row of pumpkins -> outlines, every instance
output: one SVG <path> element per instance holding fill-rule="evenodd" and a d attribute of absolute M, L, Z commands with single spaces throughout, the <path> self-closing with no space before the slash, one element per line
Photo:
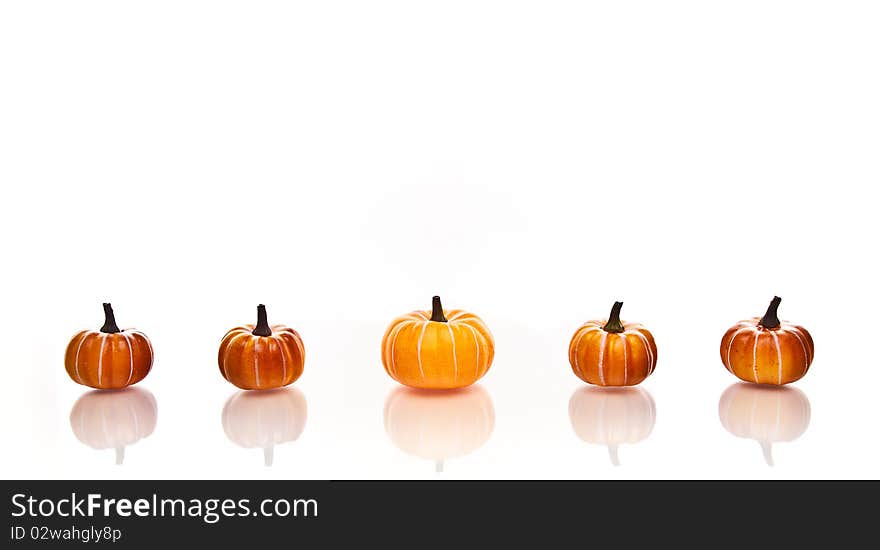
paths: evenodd
<path fill-rule="evenodd" d="M 494 340 L 487 326 L 477 315 L 460 309 L 444 310 L 439 297 L 434 296 L 431 311 L 414 311 L 396 318 L 387 329 L 382 339 L 382 361 L 388 375 L 403 385 L 422 389 L 445 390 L 469 386 L 486 374 L 494 358 Z M 727 370 L 742 380 L 757 384 L 784 385 L 798 380 L 807 373 L 814 356 L 813 339 L 804 328 L 777 318 L 781 298 L 774 297 L 764 316 L 741 321 L 729 329 L 722 338 L 720 348 L 721 360 Z M 621 321 L 622 302 L 615 302 L 608 319 L 587 322 L 576 331 L 569 346 L 569 360 L 574 374 L 589 384 L 614 387 L 637 385 L 653 373 L 657 363 L 657 346 L 651 333 L 641 324 Z M 303 374 L 305 354 L 302 338 L 294 329 L 281 325 L 269 325 L 265 305 L 258 305 L 256 324 L 238 326 L 227 332 L 220 344 L 218 358 L 220 372 L 227 381 L 245 390 L 265 390 L 283 387 L 296 381 Z M 153 348 L 145 334 L 133 329 L 119 330 L 111 305 L 104 303 L 105 323 L 98 331 L 84 330 L 73 336 L 66 350 L 65 365 L 68 374 L 77 383 L 100 389 L 120 389 L 138 382 L 149 374 L 153 361 Z"/>
<path fill-rule="evenodd" d="M 385 429 L 393 444 L 408 454 L 435 462 L 437 471 L 442 471 L 445 461 L 469 454 L 486 443 L 494 430 L 495 412 L 491 398 L 484 388 L 477 385 L 458 392 L 423 392 L 401 387 L 391 393 L 385 401 L 384 416 Z M 721 396 L 718 407 L 721 424 L 734 436 L 757 440 L 768 464 L 772 465 L 771 445 L 775 442 L 796 440 L 808 427 L 810 420 L 810 403 L 803 393 L 793 387 L 773 387 L 739 383 L 731 386 Z M 607 390 L 586 386 L 574 392 L 569 402 L 568 411 L 573 430 L 585 442 L 606 446 L 612 463 L 619 465 L 618 450 L 620 445 L 638 443 L 650 435 L 655 425 L 656 409 L 652 395 L 641 388 L 620 388 Z M 71 429 L 80 441 L 95 449 L 115 449 L 117 465 L 122 463 L 125 448 L 150 435 L 156 427 L 158 412 L 155 397 L 141 388 L 129 388 L 118 392 L 91 391 L 81 396 L 70 412 Z M 222 411 L 222 425 L 227 437 L 241 447 L 262 449 L 266 466 L 272 465 L 275 446 L 297 440 L 305 429 L 307 409 L 305 396 L 294 387 L 268 392 L 237 392 L 228 399 Z"/>

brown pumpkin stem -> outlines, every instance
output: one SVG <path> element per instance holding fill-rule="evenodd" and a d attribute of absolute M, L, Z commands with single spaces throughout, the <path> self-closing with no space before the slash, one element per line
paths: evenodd
<path fill-rule="evenodd" d="M 105 315 L 105 322 L 100 331 L 104 333 L 112 334 L 121 332 L 116 323 L 115 316 L 110 303 L 103 303 L 103 307 Z"/>
<path fill-rule="evenodd" d="M 780 327 L 781 323 L 778 317 L 778 309 L 782 299 L 778 296 L 773 298 L 764 316 L 759 323 L 759 325 L 767 329 L 775 329 Z"/>
<path fill-rule="evenodd" d="M 433 296 L 432 303 L 432 316 L 430 320 L 437 322 L 448 322 L 444 315 L 440 297 L 438 296 Z"/>
<path fill-rule="evenodd" d="M 625 329 L 620 319 L 620 313 L 623 303 L 621 302 L 615 302 L 612 308 L 607 322 L 603 328 L 606 332 L 615 333 L 622 333 Z"/>
<path fill-rule="evenodd" d="M 257 310 L 258 315 L 257 319 L 257 323 L 252 333 L 253 335 L 266 337 L 272 335 L 272 332 L 267 320 L 266 306 L 259 303 Z"/>

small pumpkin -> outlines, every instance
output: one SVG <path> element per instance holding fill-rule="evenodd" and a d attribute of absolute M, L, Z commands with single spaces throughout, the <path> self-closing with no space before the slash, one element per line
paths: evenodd
<path fill-rule="evenodd" d="M 225 432 L 230 441 L 244 448 L 258 448 L 263 450 L 264 462 L 266 467 L 272 466 L 275 446 L 281 444 L 297 440 L 304 430 L 307 419 L 307 403 L 304 395 L 297 388 L 285 388 L 272 391 L 260 392 L 239 391 L 230 397 L 225 404 L 222 413 L 222 424 Z"/>
<path fill-rule="evenodd" d="M 151 435 L 155 428 L 158 414 L 156 400 L 150 392 L 140 388 L 127 388 L 119 391 L 90 391 L 82 395 L 72 407 L 69 418 L 72 431 L 78 440 L 95 450 L 114 449 L 116 465 L 121 465 L 124 459 L 125 448 Z"/>
<path fill-rule="evenodd" d="M 799 380 L 807 373 L 814 356 L 814 346 L 812 338 L 808 331 L 802 327 L 779 319 L 777 312 L 782 299 L 774 296 L 764 316 L 741 321 L 729 329 L 722 338 L 720 349 L 721 359 L 726 369 L 743 381 L 760 384 L 783 385 Z"/>
<path fill-rule="evenodd" d="M 615 302 L 607 321 L 599 320 L 589 321 L 579 328 L 572 337 L 569 348 L 569 360 L 574 373 L 585 382 L 601 386 L 632 386 L 640 383 L 653 373 L 657 360 L 657 348 L 652 334 L 640 324 L 620 321 L 620 313 L 623 303 Z"/>
<path fill-rule="evenodd" d="M 432 302 L 432 311 L 415 311 L 397 318 L 387 328 L 382 341 L 382 361 L 386 371 L 394 380 L 411 387 L 426 389 L 453 389 L 471 385 L 485 375 L 492 363 L 494 355 L 494 340 L 487 326 L 478 316 L 460 309 L 444 310 L 439 297 L 434 295 Z"/>
<path fill-rule="evenodd" d="M 740 382 L 732 385 L 723 393 L 719 401 L 719 417 L 724 428 L 730 433 L 737 437 L 756 440 L 760 445 L 766 464 L 773 467 L 772 444 L 778 442 L 791 442 L 800 437 L 807 429 L 810 423 L 811 409 L 809 401 L 805 394 L 796 388 L 748 384 Z"/>
<path fill-rule="evenodd" d="M 432 392 L 406 387 L 397 387 L 386 399 L 384 409 L 384 422 L 386 433 L 397 447 L 408 454 L 433 461 L 437 472 L 443 472 L 445 461 L 472 453 L 484 445 L 489 439 L 493 431 L 495 422 L 495 412 L 491 397 L 480 385 L 449 392 Z"/>
<path fill-rule="evenodd" d="M 304 369 L 305 350 L 301 337 L 295 330 L 282 325 L 268 325 L 266 307 L 261 303 L 257 309 L 257 325 L 242 325 L 229 330 L 221 341 L 218 356 L 218 361 L 221 374 L 228 381 L 241 389 L 252 390 L 274 389 L 291 384 L 300 377 Z"/>
<path fill-rule="evenodd" d="M 153 362 L 153 350 L 150 341 L 142 332 L 132 329 L 119 330 L 111 304 L 104 302 L 105 323 L 99 330 L 83 330 L 74 335 L 67 347 L 65 355 L 65 368 L 71 379 L 80 384 L 98 389 L 120 389 L 139 382 L 150 372 Z"/>
<path fill-rule="evenodd" d="M 619 445 L 637 443 L 647 438 L 654 428 L 656 417 L 655 403 L 650 393 L 641 388 L 610 388 L 582 387 L 572 394 L 569 403 L 569 417 L 576 435 L 585 442 L 607 446 L 609 456 L 614 467 L 620 464 L 618 452 Z"/>

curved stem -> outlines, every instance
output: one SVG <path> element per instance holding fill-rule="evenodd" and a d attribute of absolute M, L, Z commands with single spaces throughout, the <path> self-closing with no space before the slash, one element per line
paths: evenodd
<path fill-rule="evenodd" d="M 274 451 L 274 447 L 270 445 L 269 447 L 264 447 L 263 451 L 264 457 L 264 464 L 266 467 L 270 467 L 273 465 Z"/>
<path fill-rule="evenodd" d="M 764 316 L 759 323 L 759 325 L 767 329 L 775 329 L 779 327 L 781 323 L 778 317 L 778 309 L 782 299 L 776 295 L 771 302 Z"/>
<path fill-rule="evenodd" d="M 435 295 L 432 300 L 432 314 L 431 321 L 440 322 L 448 322 L 444 315 L 440 297 Z"/>
<path fill-rule="evenodd" d="M 271 336 L 272 332 L 267 321 L 267 315 L 265 305 L 259 304 L 257 309 L 258 317 L 256 326 L 252 333 L 253 335 L 260 336 Z"/>
<path fill-rule="evenodd" d="M 772 444 L 767 441 L 759 441 L 765 461 L 768 466 L 774 466 L 774 463 L 772 455 Z"/>
<path fill-rule="evenodd" d="M 615 466 L 619 466 L 620 464 L 618 453 L 618 445 L 614 444 L 608 446 L 608 452 L 611 463 Z"/>
<path fill-rule="evenodd" d="M 105 322 L 100 331 L 104 333 L 112 334 L 121 332 L 116 323 L 115 316 L 110 303 L 103 303 L 103 307 L 105 316 Z"/>
<path fill-rule="evenodd" d="M 607 322 L 603 328 L 606 332 L 615 333 L 622 333 L 625 329 L 620 319 L 620 313 L 623 303 L 621 302 L 615 302 L 612 308 Z"/>

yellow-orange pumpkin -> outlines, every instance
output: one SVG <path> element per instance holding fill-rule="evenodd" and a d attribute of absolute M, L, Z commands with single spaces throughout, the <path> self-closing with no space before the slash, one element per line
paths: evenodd
<path fill-rule="evenodd" d="M 71 379 L 80 384 L 99 389 L 120 389 L 139 382 L 150 372 L 153 362 L 153 350 L 150 341 L 142 332 L 132 329 L 119 330 L 111 304 L 104 303 L 105 322 L 99 331 L 83 330 L 74 335 L 67 347 L 65 355 L 65 368 Z"/>
<path fill-rule="evenodd" d="M 808 331 L 800 326 L 778 319 L 778 308 L 781 302 L 780 297 L 774 297 L 764 316 L 741 321 L 729 329 L 722 339 L 720 349 L 721 359 L 726 369 L 743 381 L 761 384 L 782 385 L 793 382 L 801 378 L 807 373 L 814 356 L 814 343 Z"/>
<path fill-rule="evenodd" d="M 295 330 L 282 325 L 268 325 L 265 305 L 259 304 L 258 309 L 258 320 L 256 325 L 244 325 L 234 328 L 227 332 L 221 342 L 218 355 L 218 361 L 221 374 L 227 381 L 240 388 L 248 390 L 257 390 L 278 388 L 291 384 L 300 377 L 304 369 L 305 350 L 301 337 Z"/>
<path fill-rule="evenodd" d="M 616 302 L 607 321 L 603 320 L 588 321 L 576 331 L 570 342 L 569 351 L 569 360 L 574 373 L 587 383 L 602 386 L 631 386 L 639 384 L 654 371 L 657 360 L 657 348 L 652 334 L 640 324 L 624 322 L 620 319 L 621 302 Z"/>
<path fill-rule="evenodd" d="M 490 368 L 494 355 L 494 340 L 488 328 L 480 318 L 473 314 L 459 309 L 443 310 L 440 298 L 433 296 L 432 311 L 414 311 L 395 319 L 385 332 L 382 343 L 382 360 L 386 371 L 393 379 L 407 386 L 426 389 L 453 389 L 471 385 L 483 376 Z"/>

